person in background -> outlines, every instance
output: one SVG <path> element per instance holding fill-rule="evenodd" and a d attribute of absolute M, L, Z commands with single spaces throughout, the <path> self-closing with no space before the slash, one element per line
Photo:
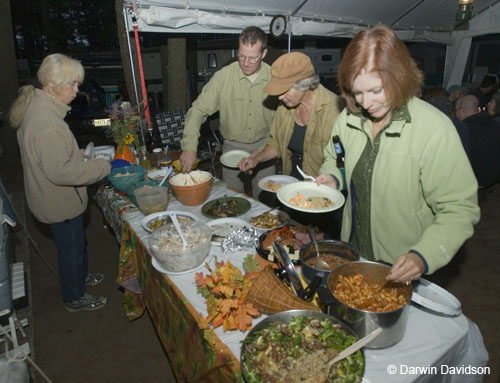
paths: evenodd
<path fill-rule="evenodd" d="M 447 94 L 446 90 L 442 87 L 434 87 L 428 90 L 427 90 L 423 99 L 438 109 L 445 114 L 449 116 L 453 114 L 454 110 L 454 106 L 450 101 Z"/>
<path fill-rule="evenodd" d="M 492 95 L 497 89 L 497 78 L 492 75 L 485 75 L 479 87 L 474 88 L 470 90 L 467 94 L 476 96 L 478 98 L 481 109 L 485 110 L 488 102 Z"/>
<path fill-rule="evenodd" d="M 277 96 L 281 103 L 272 122 L 270 134 L 263 149 L 252 153 L 250 157 L 240 161 L 239 167 L 242 172 L 246 172 L 262 163 L 275 158 L 281 158 L 283 174 L 290 175 L 300 180 L 304 179 L 297 170 L 297 166 L 301 167 L 305 173 L 315 177 L 319 174 L 319 170 L 323 161 L 323 149 L 330 140 L 332 127 L 341 110 L 341 101 L 339 97 L 322 86 L 309 57 L 301 52 L 292 52 L 280 56 L 273 64 L 271 68 L 272 79 L 263 91 L 271 96 Z M 340 215 L 334 217 L 328 213 L 314 216 L 314 223 L 318 225 L 320 229 L 334 237 L 338 236 L 340 221 Z M 308 224 L 312 217 L 293 211 L 289 211 L 293 218 L 303 224 Z M 337 223 L 332 228 L 332 219 Z"/>
<path fill-rule="evenodd" d="M 99 273 L 89 273 L 87 269 L 87 255 L 83 216 L 88 200 L 86 186 L 97 182 L 110 173 L 111 166 L 109 161 L 102 159 L 89 159 L 85 163 L 83 151 L 78 148 L 77 142 L 64 118 L 70 109 L 69 105 L 77 94 L 79 85 L 84 80 L 84 70 L 80 62 L 62 54 L 51 54 L 44 59 L 37 73 L 37 78 L 40 88 L 29 85 L 22 87 L 10 111 L 9 117 L 12 127 L 17 129 L 17 135 L 22 161 L 26 199 L 30 210 L 38 220 L 49 225 L 57 243 L 59 281 L 65 307 L 69 312 L 98 310 L 106 305 L 107 299 L 103 297 L 92 296 L 86 292 L 86 287 L 95 286 L 103 280 L 103 275 Z"/>
<path fill-rule="evenodd" d="M 471 164 L 479 184 L 479 189 L 478 193 L 479 201 L 483 201 L 486 197 L 488 193 L 493 191 L 495 185 L 500 179 L 500 154 L 498 150 L 498 146 L 500 142 L 500 128 L 496 122 L 491 118 L 487 112 L 482 111 L 477 97 L 473 95 L 466 95 L 457 101 L 457 117 L 467 126 L 470 136 L 471 149 L 470 158 Z"/>
<path fill-rule="evenodd" d="M 269 98 L 262 90 L 271 79 L 270 66 L 262 61 L 267 53 L 267 35 L 260 28 L 252 26 L 243 30 L 239 37 L 238 61 L 226 66 L 215 73 L 208 83 L 204 86 L 201 93 L 187 112 L 181 145 L 182 152 L 180 158 L 183 171 L 187 172 L 191 170 L 196 158 L 196 154 L 201 125 L 206 121 L 207 117 L 218 111 L 220 116 L 220 131 L 224 139 L 222 150 L 223 153 L 233 150 L 241 150 L 251 153 L 258 149 L 262 149 L 268 136 L 271 124 L 277 105 L 277 99 L 273 97 Z M 259 192 L 258 181 L 264 177 L 275 174 L 275 168 L 273 164 L 263 163 L 250 174 L 246 175 L 241 173 L 239 169 L 231 169 L 223 166 L 222 173 L 222 179 L 229 186 L 244 192 L 244 180 L 246 176 L 251 178 L 253 194 L 256 198 Z"/>
<path fill-rule="evenodd" d="M 496 92 L 492 97 L 488 103 L 487 106 L 487 111 L 489 115 L 499 126 L 500 128 L 500 92 Z"/>
<path fill-rule="evenodd" d="M 423 273 L 432 273 L 449 262 L 473 231 L 473 225 L 478 221 L 480 213 L 477 203 L 477 181 L 451 120 L 445 115 L 424 101 L 413 96 L 416 88 L 422 85 L 423 76 L 405 45 L 389 27 L 381 25 L 358 33 L 346 48 L 339 70 L 338 78 L 340 87 L 347 104 L 334 125 L 332 135 L 338 135 L 345 148 L 345 167 L 346 185 L 342 184 L 341 172 L 336 166 L 336 155 L 333 145 L 329 143 L 325 149 L 325 159 L 316 182 L 334 187 L 347 187 L 348 195 L 343 214 L 341 240 L 352 242 L 364 258 L 393 264 L 387 279 L 400 283 L 418 279 Z"/>
<path fill-rule="evenodd" d="M 464 86 L 456 84 L 454 84 L 447 89 L 448 99 L 451 104 L 455 107 L 456 101 L 460 98 L 467 93 L 468 89 Z"/>

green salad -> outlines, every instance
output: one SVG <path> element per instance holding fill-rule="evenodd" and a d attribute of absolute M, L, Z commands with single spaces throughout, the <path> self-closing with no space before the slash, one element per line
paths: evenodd
<path fill-rule="evenodd" d="M 292 319 L 290 323 L 276 322 L 270 323 L 267 327 L 256 332 L 244 340 L 242 354 L 242 367 L 248 383 L 288 383 L 305 382 L 326 368 L 327 363 L 341 351 L 356 342 L 356 338 L 342 330 L 339 325 L 326 318 L 322 320 L 313 317 L 301 316 Z M 327 382 L 331 383 L 350 382 L 360 382 L 364 371 L 364 357 L 362 351 L 358 351 L 335 364 L 330 371 Z"/>

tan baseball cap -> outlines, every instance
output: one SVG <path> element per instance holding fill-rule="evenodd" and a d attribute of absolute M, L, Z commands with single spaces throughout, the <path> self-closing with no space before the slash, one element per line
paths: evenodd
<path fill-rule="evenodd" d="M 266 93 L 270 95 L 280 95 L 286 92 L 298 81 L 311 77 L 314 73 L 314 67 L 309 57 L 301 52 L 292 52 L 280 56 L 273 64 L 271 68 L 272 79 L 263 90 Z"/>

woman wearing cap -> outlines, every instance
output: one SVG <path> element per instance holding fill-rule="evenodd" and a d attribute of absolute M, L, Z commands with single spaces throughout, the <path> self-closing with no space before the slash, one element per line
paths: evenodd
<path fill-rule="evenodd" d="M 339 85 L 348 105 L 336 121 L 332 135 L 339 135 L 345 149 L 345 172 L 347 185 L 342 185 L 341 173 L 336 166 L 336 155 L 332 143 L 325 148 L 325 161 L 317 178 L 318 183 L 348 188 L 348 196 L 343 213 L 341 239 L 352 243 L 359 248 L 361 255 L 369 260 L 382 261 L 393 265 L 388 279 L 400 282 L 418 279 L 424 273 L 432 273 L 449 262 L 473 231 L 473 225 L 479 220 L 479 209 L 477 205 L 477 182 L 454 126 L 448 117 L 424 101 L 412 96 L 422 82 L 423 76 L 405 45 L 390 28 L 381 25 L 357 34 L 347 47 L 340 66 L 338 75 Z"/>
<path fill-rule="evenodd" d="M 292 52 L 280 56 L 273 64 L 271 68 L 272 79 L 263 91 L 270 95 L 277 95 L 281 103 L 277 110 L 271 126 L 270 134 L 262 151 L 253 152 L 250 157 L 242 160 L 239 164 L 240 171 L 247 171 L 255 167 L 259 163 L 275 158 L 282 158 L 283 174 L 291 175 L 299 179 L 303 177 L 296 171 L 296 165 L 300 166 L 308 175 L 317 176 L 323 160 L 323 149 L 330 140 L 332 126 L 340 112 L 340 98 L 322 86 L 309 57 L 301 52 Z"/>

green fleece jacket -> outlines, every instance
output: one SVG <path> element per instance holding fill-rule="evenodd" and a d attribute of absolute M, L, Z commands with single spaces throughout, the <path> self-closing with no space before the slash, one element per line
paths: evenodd
<path fill-rule="evenodd" d="M 316 91 L 316 96 L 307 127 L 304 140 L 304 152 L 302 168 L 306 173 L 316 177 L 319 173 L 319 170 L 323 162 L 323 150 L 331 138 L 331 133 L 332 127 L 339 114 L 342 107 L 342 103 L 339 97 L 325 88 L 320 84 Z M 287 148 L 294 130 L 294 120 L 295 108 L 291 109 L 281 104 L 278 108 L 271 127 L 270 135 L 266 143 L 274 148 L 278 152 L 283 164 L 283 173 L 288 175 L 292 172 L 291 151 Z"/>
<path fill-rule="evenodd" d="M 191 150 L 196 151 L 200 134 L 200 127 L 206 121 L 207 117 L 218 111 L 220 120 L 220 131 L 224 139 L 245 143 L 253 143 L 267 138 L 277 105 L 277 97 L 268 95 L 262 91 L 271 79 L 270 66 L 262 62 L 258 76 L 253 83 L 247 77 L 242 71 L 237 61 L 216 72 L 193 103 L 192 107 L 187 112 L 181 145 L 182 150 Z"/>
<path fill-rule="evenodd" d="M 413 98 L 407 103 L 412 122 L 394 121 L 382 133 L 380 148 L 374 166 L 371 191 L 371 230 L 374 258 L 392 264 L 401 255 L 413 249 L 423 256 L 428 266 L 428 274 L 432 273 L 449 262 L 463 244 L 473 233 L 473 225 L 479 221 L 480 212 L 477 202 L 477 182 L 456 130 L 450 119 L 431 105 L 417 98 Z M 345 166 L 347 187 L 349 195 L 344 208 L 341 236 L 342 241 L 348 241 L 351 237 L 355 190 L 351 189 L 352 172 L 368 140 L 362 126 L 370 121 L 352 113 L 346 108 L 336 121 L 332 133 L 339 135 L 345 149 Z M 342 181 L 341 173 L 336 167 L 336 153 L 330 141 L 324 152 L 325 160 L 319 172 L 333 175 Z"/>
<path fill-rule="evenodd" d="M 108 160 L 100 159 L 93 159 L 85 162 L 82 154 L 73 135 L 63 118 L 71 108 L 42 90 L 35 89 L 35 95 L 27 109 L 22 123 L 17 133 L 23 167 L 25 192 L 28 205 L 34 216 L 41 222 L 51 224 L 74 218 L 83 213 L 87 206 L 88 199 L 85 185 L 93 184 L 110 173 L 111 166 Z"/>

